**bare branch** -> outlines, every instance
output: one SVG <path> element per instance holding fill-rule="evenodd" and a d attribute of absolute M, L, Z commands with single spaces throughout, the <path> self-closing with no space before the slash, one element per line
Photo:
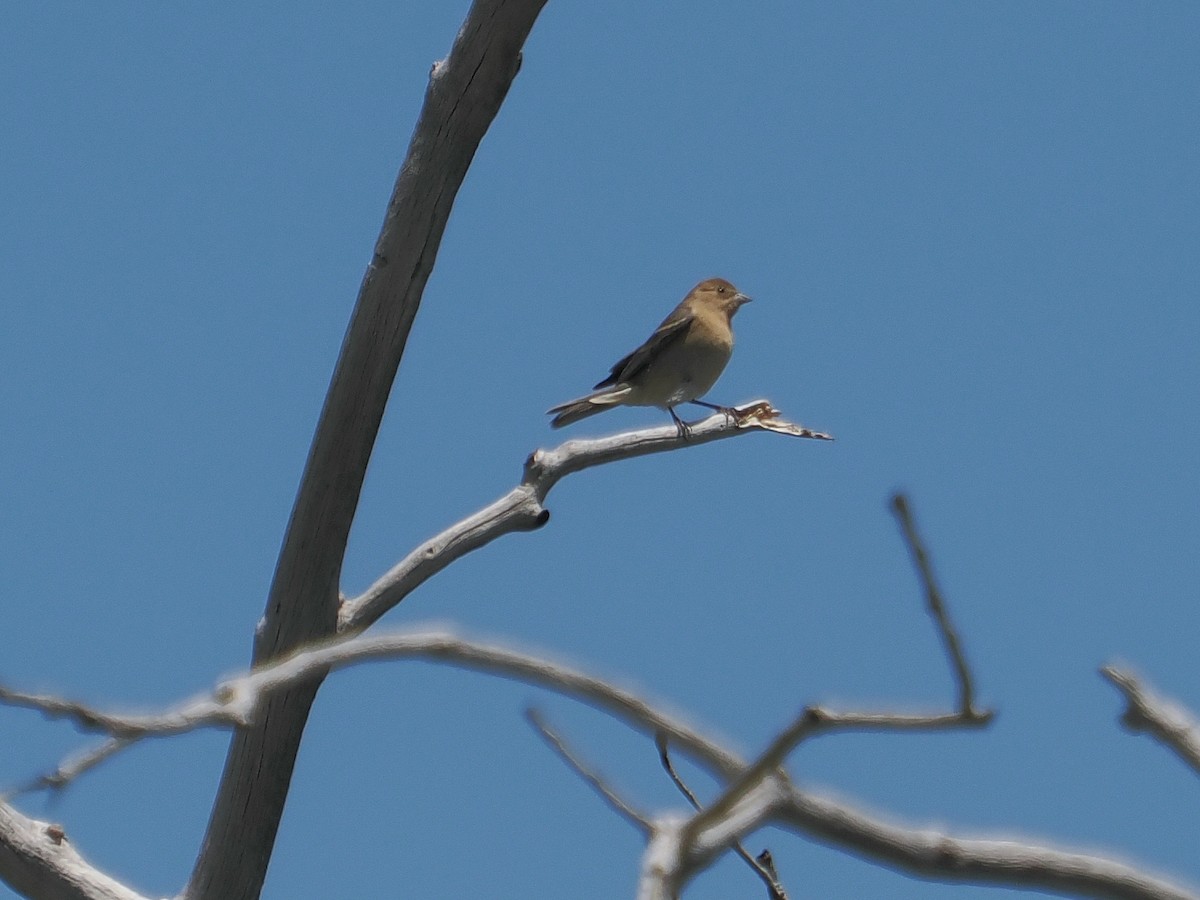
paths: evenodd
<path fill-rule="evenodd" d="M 651 838 L 643 855 L 636 900 L 678 900 L 680 888 L 680 875 L 684 853 L 680 838 L 683 823 L 673 818 L 664 818 L 656 821 Z"/>
<path fill-rule="evenodd" d="M 838 801 L 827 800 L 795 788 L 778 766 L 786 752 L 802 738 L 828 728 L 901 728 L 962 726 L 964 716 L 906 716 L 842 713 L 810 709 L 775 739 L 754 766 L 748 768 L 741 758 L 674 716 L 661 711 L 637 695 L 573 668 L 502 647 L 465 640 L 444 631 L 356 637 L 329 642 L 223 683 L 209 699 L 191 700 L 163 716 L 170 733 L 178 733 L 183 708 L 194 727 L 254 720 L 273 694 L 335 669 L 377 659 L 424 659 L 514 678 L 584 700 L 645 732 L 660 735 L 660 749 L 670 740 L 721 781 L 732 784 L 728 801 L 719 801 L 711 813 L 700 812 L 700 829 L 689 829 L 683 820 L 655 819 L 642 882 L 647 891 L 673 890 L 748 830 L 767 823 L 780 824 L 857 855 L 922 876 L 969 883 L 995 883 L 1091 896 L 1161 900 L 1200 900 L 1200 894 L 1107 858 L 1012 841 L 967 839 L 934 830 L 909 828 L 887 823 Z M 688 844 L 678 844 L 684 833 L 696 833 Z M 661 868 L 677 850 L 670 871 Z M 757 789 L 745 790 L 758 777 L 762 782 Z"/>
<path fill-rule="evenodd" d="M 717 821 L 730 817 L 738 806 L 768 778 L 777 772 L 788 754 L 814 727 L 814 721 L 806 710 L 787 728 L 778 735 L 758 758 L 730 781 L 717 799 L 708 807 L 700 811 L 685 827 L 682 839 L 688 847 L 692 844 L 700 830 L 707 828 Z"/>
<path fill-rule="evenodd" d="M 798 730 L 797 743 L 808 738 L 832 732 L 902 732 L 913 731 L 922 732 L 947 730 L 963 728 L 982 728 L 989 724 L 994 716 L 990 711 L 961 711 L 950 713 L 907 713 L 856 711 L 839 711 L 820 706 L 809 706 L 793 727 Z"/>
<path fill-rule="evenodd" d="M 341 566 L 367 467 L 394 379 L 455 199 L 477 148 L 502 104 L 520 66 L 521 49 L 546 0 L 474 0 L 448 57 L 433 66 L 423 105 L 393 191 L 328 390 L 282 546 L 255 647 L 254 662 L 262 663 L 336 632 Z M 238 729 L 232 742 L 208 828 L 186 894 L 186 900 L 255 900 L 261 892 L 305 723 L 320 683 L 319 678 L 274 697 L 253 728 Z"/>
<path fill-rule="evenodd" d="M 570 768 L 619 814 L 633 825 L 646 836 L 650 835 L 652 827 L 649 817 L 638 811 L 620 797 L 615 790 L 608 785 L 603 777 L 582 762 L 570 749 L 559 735 L 547 725 L 536 709 L 528 708 L 525 714 L 527 720 L 565 764 Z"/>
<path fill-rule="evenodd" d="M 761 827 L 770 824 L 783 795 L 781 782 L 774 780 L 760 783 L 742 794 L 737 801 L 721 816 L 707 816 L 705 811 L 697 814 L 686 825 L 683 835 L 687 840 L 688 855 L 682 873 L 685 880 L 689 879 L 712 863 L 717 857 L 747 835 Z"/>
<path fill-rule="evenodd" d="M 59 765 L 55 770 L 36 777 L 26 784 L 17 788 L 13 793 L 18 794 L 42 790 L 57 791 L 64 789 L 76 779 L 105 761 L 131 747 L 139 739 L 129 738 L 109 738 L 97 746 L 68 759 Z"/>
<path fill-rule="evenodd" d="M 664 733 L 694 759 L 719 777 L 730 778 L 744 767 L 743 761 L 677 717 L 661 711 L 635 693 L 561 663 L 494 644 L 468 640 L 445 630 L 369 635 L 331 641 L 224 683 L 218 691 L 233 712 L 252 719 L 269 694 L 310 678 L 317 672 L 338 669 L 374 660 L 391 659 L 418 659 L 439 662 L 519 680 L 579 699 L 648 733 Z"/>
<path fill-rule="evenodd" d="M 1145 732 L 1167 747 L 1196 772 L 1200 774 L 1200 722 L 1183 705 L 1158 695 L 1135 674 L 1126 667 L 1111 664 L 1100 668 L 1100 674 L 1117 688 L 1126 698 L 1128 707 L 1121 719 L 1123 725 L 1132 733 Z"/>
<path fill-rule="evenodd" d="M 757 857 L 752 857 L 739 840 L 731 846 L 734 851 L 764 882 L 768 888 L 769 900 L 787 900 L 787 894 L 779 882 L 772 864 L 769 868 L 762 862 L 764 855 L 769 861 L 770 857 L 769 850 L 765 850 Z M 694 809 L 698 810 L 702 808 L 697 798 L 677 772 L 670 757 L 669 744 L 664 736 L 656 735 L 656 743 L 660 756 L 661 764 L 677 788 L 687 799 Z"/>
<path fill-rule="evenodd" d="M 724 851 L 739 844 L 740 837 L 770 822 L 777 807 L 786 797 L 781 781 L 771 780 L 740 791 L 734 803 L 722 804 L 722 811 L 716 815 L 704 809 L 683 822 L 672 816 L 656 820 L 652 836 L 644 856 L 639 896 L 666 897 L 677 898 L 688 881 L 709 865 Z"/>
<path fill-rule="evenodd" d="M 935 578 L 929 556 L 920 537 L 906 496 L 900 492 L 893 496 L 891 505 L 924 586 L 929 611 L 937 625 L 945 648 L 955 673 L 959 689 L 959 710 L 964 718 L 986 715 L 975 710 L 973 681 L 960 640 L 947 611 L 942 595 Z"/>
<path fill-rule="evenodd" d="M 122 727 L 121 740 L 131 744 L 142 739 L 174 735 L 203 728 L 254 725 L 270 705 L 272 697 L 335 670 L 371 661 L 417 659 L 440 662 L 527 682 L 582 700 L 646 732 L 664 734 L 718 777 L 731 778 L 744 768 L 744 762 L 677 717 L 661 712 L 635 693 L 571 667 L 529 654 L 492 644 L 462 638 L 447 631 L 410 631 L 378 635 L 363 635 L 324 642 L 276 662 L 220 683 L 210 696 L 190 699 L 158 715 L 146 714 L 136 716 L 137 735 L 129 736 L 127 717 L 95 711 L 94 722 L 116 722 Z"/>
<path fill-rule="evenodd" d="M 145 739 L 168 737 L 204 728 L 243 726 L 251 724 L 244 710 L 227 704 L 228 697 L 220 688 L 211 696 L 190 699 L 162 712 L 154 713 L 126 714 L 102 711 L 87 704 L 50 695 L 27 693 L 0 687 L 0 703 L 37 710 L 52 718 L 66 718 L 84 730 L 107 734 L 109 738 L 98 746 L 75 755 L 60 763 L 53 771 L 41 775 L 1 795 L 0 799 L 39 790 L 59 790 L 101 763 L 123 752 Z"/>
<path fill-rule="evenodd" d="M 1173 900 L 1198 900 L 1199 895 L 1126 865 L 1100 857 L 1011 841 L 966 840 L 928 830 L 918 830 L 889 825 L 841 803 L 814 797 L 775 777 L 770 784 L 786 788 L 786 796 L 738 810 L 739 818 L 708 829 L 697 852 L 710 853 L 722 841 L 729 843 L 746 829 L 759 826 L 769 811 L 771 821 L 791 826 L 843 849 L 929 877 L 975 883 L 999 883 L 1079 893 L 1086 896 Z M 309 651 L 226 685 L 234 703 L 292 679 L 311 677 L 311 667 L 336 668 L 373 658 L 424 658 L 517 678 L 580 698 L 650 733 L 661 732 L 723 781 L 736 777 L 746 766 L 736 755 L 631 693 L 573 669 L 496 646 L 469 643 L 449 634 L 430 633 L 384 637 L 366 636 Z"/>
<path fill-rule="evenodd" d="M 761 399 L 735 408 L 733 418 L 719 412 L 690 427 L 686 441 L 673 425 L 632 431 L 604 438 L 569 441 L 552 450 L 536 450 L 526 462 L 522 483 L 487 507 L 457 523 L 416 548 L 360 596 L 343 602 L 339 615 L 339 632 L 352 633 L 365 629 L 410 594 L 417 587 L 461 557 L 511 532 L 536 530 L 547 522 L 550 514 L 543 505 L 552 488 L 565 476 L 611 462 L 703 444 L 753 431 L 771 431 L 790 436 L 819 440 L 833 440 L 830 436 L 778 418 L 780 413 Z"/>
<path fill-rule="evenodd" d="M 54 695 L 30 693 L 0 686 L 0 704 L 15 707 L 37 710 L 49 718 L 64 718 L 72 721 L 82 729 L 106 732 L 114 734 L 122 730 L 137 731 L 137 717 L 109 715 L 76 701 Z"/>
<path fill-rule="evenodd" d="M 700 810 L 702 806 L 696 796 L 678 774 L 670 757 L 669 742 L 663 734 L 656 734 L 656 745 L 659 751 L 661 764 L 677 788 L 685 797 L 696 811 Z"/>
<path fill-rule="evenodd" d="M 777 823 L 859 856 L 906 871 L 912 875 L 959 883 L 1000 885 L 1081 896 L 1127 900 L 1200 900 L 1200 893 L 1113 859 L 1010 840 L 968 839 L 933 829 L 916 829 L 889 823 L 842 802 L 823 798 L 792 788 L 788 800 L 779 806 Z"/>
<path fill-rule="evenodd" d="M 717 799 L 685 825 L 681 837 L 684 847 L 693 847 L 702 831 L 715 828 L 717 823 L 734 818 L 740 808 L 750 802 L 754 818 L 762 819 L 768 812 L 777 789 L 771 785 L 764 793 L 761 789 L 767 779 L 778 777 L 781 785 L 787 785 L 787 776 L 780 768 L 789 753 L 805 739 L 828 731 L 863 730 L 924 730 L 957 727 L 981 727 L 987 719 L 963 713 L 926 716 L 885 713 L 836 713 L 816 706 L 806 708 L 789 726 L 778 734 L 760 756 L 733 779 Z M 659 737 L 660 756 L 665 760 L 678 787 L 681 783 L 666 757 L 665 742 Z M 687 790 L 687 796 L 696 804 L 694 796 Z M 773 878 L 767 885 L 774 890 Z M 756 862 L 756 871 L 764 874 Z"/>
<path fill-rule="evenodd" d="M 879 731 L 924 730 L 966 727 L 981 727 L 991 720 L 991 712 L 978 712 L 973 709 L 971 679 L 957 635 L 950 621 L 932 573 L 927 554 L 919 538 L 905 498 L 898 494 L 892 501 L 926 586 L 931 613 L 940 627 L 950 657 L 958 674 L 961 691 L 960 709 L 957 713 L 928 715 L 866 712 L 838 712 L 811 705 L 776 737 L 756 761 L 731 782 L 713 804 L 691 820 L 684 828 L 681 838 L 685 846 L 690 846 L 699 830 L 728 817 L 770 778 L 776 778 L 780 787 L 789 787 L 786 774 L 780 769 L 787 755 L 800 743 L 809 737 L 832 731 Z M 682 784 L 669 762 L 664 741 L 660 740 L 660 753 L 674 780 L 695 804 L 695 798 Z M 769 885 L 774 892 L 777 881 L 772 875 Z M 759 803 L 760 809 L 771 801 L 762 798 Z"/>
<path fill-rule="evenodd" d="M 766 875 L 768 891 L 768 900 L 789 900 L 783 888 L 770 849 L 765 849 L 753 860 Z"/>
<path fill-rule="evenodd" d="M 200 716 L 202 725 L 212 724 L 212 709 L 206 698 L 184 703 L 165 713 L 149 714 L 126 714 L 105 712 L 83 703 L 51 695 L 26 693 L 0 686 L 0 704 L 37 710 L 51 718 L 66 718 L 84 730 L 108 734 L 113 737 L 134 740 L 150 735 L 163 736 L 195 730 L 197 726 L 196 717 Z M 224 725 L 240 724 L 226 712 Z"/>
<path fill-rule="evenodd" d="M 26 817 L 5 803 L 0 803 L 0 878 L 20 895 L 47 900 L 147 900 L 144 896 L 124 886 L 92 866 L 76 851 L 60 826 Z"/>

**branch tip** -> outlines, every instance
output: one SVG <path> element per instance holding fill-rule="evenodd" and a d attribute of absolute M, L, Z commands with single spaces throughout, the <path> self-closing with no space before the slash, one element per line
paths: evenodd
<path fill-rule="evenodd" d="M 930 558 L 916 525 L 908 499 L 904 493 L 898 492 L 891 497 L 891 506 L 911 555 L 924 589 L 928 610 L 937 627 L 957 681 L 959 692 L 958 707 L 964 719 L 975 719 L 979 714 L 974 707 L 974 688 L 972 675 L 966 660 L 961 640 L 950 618 L 946 604 L 935 576 Z"/>

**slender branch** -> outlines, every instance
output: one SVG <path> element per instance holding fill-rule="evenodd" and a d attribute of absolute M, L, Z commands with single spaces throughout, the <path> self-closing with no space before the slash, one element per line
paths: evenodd
<path fill-rule="evenodd" d="M 680 865 L 680 884 L 685 883 L 710 865 L 722 854 L 743 838 L 761 827 L 771 824 L 783 795 L 780 783 L 772 780 L 760 783 L 746 792 L 722 816 L 708 816 L 706 810 L 696 814 L 682 829 L 680 840 L 687 852 Z"/>
<path fill-rule="evenodd" d="M 712 827 L 716 823 L 732 817 L 739 806 L 762 786 L 767 779 L 777 776 L 786 784 L 786 776 L 780 769 L 788 754 L 803 741 L 816 735 L 833 731 L 856 731 L 937 730 L 956 727 L 982 727 L 987 721 L 987 715 L 974 716 L 961 713 L 937 715 L 911 715 L 888 713 L 840 713 L 813 706 L 807 708 L 786 728 L 777 735 L 759 757 L 732 780 L 716 800 L 686 824 L 681 838 L 686 846 L 691 846 L 701 831 Z M 659 737 L 660 757 L 664 759 L 677 786 L 682 785 L 666 757 L 665 742 Z M 690 791 L 685 794 L 699 807 Z M 774 891 L 774 879 L 767 884 Z M 765 874 L 756 863 L 756 871 Z"/>
<path fill-rule="evenodd" d="M 136 742 L 136 739 L 110 737 L 97 746 L 68 759 L 51 771 L 38 776 L 16 789 L 12 794 L 19 794 L 42 790 L 59 791 L 65 788 L 81 776 L 110 758 L 119 754 Z"/>
<path fill-rule="evenodd" d="M 83 703 L 54 695 L 31 693 L 0 686 L 0 704 L 13 707 L 31 709 L 41 712 L 49 719 L 61 718 L 71 720 L 82 729 L 101 731 L 115 734 L 125 729 L 137 731 L 136 717 L 106 714 Z"/>
<path fill-rule="evenodd" d="M 765 874 L 768 890 L 768 900 L 788 900 L 788 897 L 782 886 L 770 849 L 764 849 L 758 856 L 753 858 L 753 862 L 758 865 Z"/>
<path fill-rule="evenodd" d="M 461 557 L 508 533 L 539 529 L 550 517 L 543 505 L 552 488 L 566 476 L 607 463 L 694 446 L 754 431 L 770 431 L 794 437 L 831 441 L 830 436 L 781 419 L 778 412 L 766 401 L 760 400 L 735 408 L 733 418 L 719 412 L 690 427 L 686 441 L 673 425 L 637 430 L 597 439 L 571 440 L 554 449 L 535 451 L 526 462 L 522 482 L 492 504 L 453 525 L 413 550 L 360 596 L 342 602 L 338 627 L 340 633 L 354 633 L 365 629 L 409 595 L 417 587 Z"/>
<path fill-rule="evenodd" d="M 49 900 L 147 900 L 144 896 L 126 887 L 88 863 L 71 844 L 61 826 L 26 817 L 7 804 L 0 802 L 0 878 L 15 891 L 23 896 Z"/>
<path fill-rule="evenodd" d="M 358 636 L 354 638 L 331 641 L 224 683 L 219 691 L 230 714 L 253 719 L 258 708 L 271 693 L 312 677 L 316 672 L 334 670 L 374 660 L 395 659 L 416 659 L 440 662 L 534 684 L 576 698 L 606 712 L 647 733 L 664 733 L 700 764 L 722 778 L 732 777 L 746 765 L 740 758 L 709 739 L 681 719 L 661 711 L 634 692 L 567 665 L 491 643 L 467 639 L 443 630 Z"/>
<path fill-rule="evenodd" d="M 50 718 L 62 718 L 71 721 L 83 730 L 103 733 L 119 739 L 134 740 L 147 736 L 164 736 L 192 731 L 199 725 L 209 725 L 212 709 L 206 698 L 185 702 L 163 713 L 151 714 L 127 714 L 106 712 L 81 702 L 46 694 L 33 694 L 0 687 L 0 704 L 37 710 Z M 226 725 L 240 724 L 226 713 Z M 195 719 L 198 714 L 204 720 L 198 723 Z"/>
<path fill-rule="evenodd" d="M 708 866 L 725 850 L 740 846 L 740 838 L 770 821 L 777 807 L 786 796 L 781 781 L 772 780 L 748 786 L 740 785 L 736 799 L 728 803 L 720 802 L 720 811 L 701 810 L 690 818 L 681 822 L 675 816 L 657 819 L 643 861 L 642 878 L 639 896 L 678 898 L 682 889 L 690 879 Z M 773 897 L 777 894 L 768 875 L 767 885 Z M 759 865 L 756 861 L 751 864 L 758 870 Z"/>
<path fill-rule="evenodd" d="M 684 796 L 695 810 L 699 810 L 703 807 L 694 793 L 678 774 L 670 757 L 669 741 L 664 735 L 658 734 L 656 738 L 656 745 L 659 752 L 661 764 L 677 788 Z"/>
<path fill-rule="evenodd" d="M 958 708 L 965 719 L 985 715 L 975 710 L 973 681 L 958 634 L 950 618 L 941 592 L 936 580 L 928 553 L 920 537 L 906 496 L 900 492 L 892 497 L 891 505 L 924 586 L 929 612 L 937 625 L 946 651 L 956 676 L 959 692 Z"/>
<path fill-rule="evenodd" d="M 764 882 L 768 889 L 769 900 L 787 900 L 787 895 L 772 867 L 768 868 L 761 860 L 764 855 L 769 859 L 770 855 L 768 850 L 764 850 L 758 857 L 752 857 L 739 840 L 731 846 L 734 851 Z M 659 752 L 661 764 L 677 788 L 685 797 L 694 809 L 698 811 L 703 808 L 698 799 L 676 770 L 670 756 L 669 743 L 663 735 L 656 735 L 656 744 Z"/>
<path fill-rule="evenodd" d="M 1012 840 L 968 839 L 930 828 L 911 828 L 890 823 L 845 804 L 791 788 L 789 798 L 777 808 L 777 823 L 846 851 L 917 876 L 958 883 L 992 884 L 1080 896 L 1126 900 L 1200 900 L 1200 893 L 1113 859 Z"/>
<path fill-rule="evenodd" d="M 686 846 L 692 844 L 700 830 L 707 828 L 717 821 L 730 817 L 738 806 L 768 778 L 778 771 L 787 755 L 814 727 L 813 719 L 806 710 L 791 725 L 776 736 L 761 755 L 729 782 L 715 801 L 692 818 L 685 827 L 682 838 Z"/>
<path fill-rule="evenodd" d="M 807 707 L 793 723 L 776 737 L 754 764 L 741 772 L 714 803 L 685 825 L 682 835 L 684 846 L 690 846 L 700 830 L 731 815 L 737 806 L 767 778 L 776 772 L 789 752 L 806 738 L 834 731 L 922 731 L 985 726 L 993 719 L 992 711 L 974 709 L 972 679 L 958 638 L 935 580 L 927 553 L 918 535 L 906 498 L 898 493 L 892 503 L 925 586 L 931 615 L 937 624 L 960 685 L 958 712 L 937 714 L 908 714 L 888 712 L 839 712 L 816 706 Z M 695 796 L 680 779 L 670 760 L 666 740 L 661 735 L 657 738 L 660 758 L 668 774 L 697 810 L 702 808 Z M 776 878 L 738 844 L 735 849 L 765 881 L 773 897 L 783 892 Z"/>
<path fill-rule="evenodd" d="M 986 711 L 967 715 L 961 712 L 942 714 L 912 714 L 833 711 L 819 706 L 810 706 L 786 729 L 776 737 L 768 748 L 751 767 L 744 769 L 704 814 L 718 818 L 728 812 L 746 792 L 777 769 L 791 749 L 808 738 L 834 731 L 866 731 L 870 732 L 923 731 L 983 727 L 990 722 L 992 714 Z M 662 765 L 673 782 L 696 810 L 703 809 L 698 799 L 678 774 L 670 758 L 668 741 L 660 734 L 656 739 Z M 773 900 L 785 900 L 786 895 L 776 876 L 738 844 L 733 848 L 766 883 Z M 703 827 L 701 822 L 686 828 Z"/>
<path fill-rule="evenodd" d="M 585 765 L 558 734 L 546 724 L 541 715 L 534 708 L 528 708 L 525 714 L 527 720 L 559 758 L 594 790 L 610 807 L 642 832 L 644 836 L 649 836 L 652 830 L 652 825 L 649 817 L 638 811 L 622 798 L 596 771 Z"/>
<path fill-rule="evenodd" d="M 1121 719 L 1123 725 L 1133 733 L 1145 732 L 1174 752 L 1187 765 L 1200 775 L 1200 723 L 1192 713 L 1180 704 L 1159 695 L 1141 679 L 1126 667 L 1111 664 L 1100 668 L 1100 674 L 1120 691 L 1126 699 L 1128 706 Z"/>
<path fill-rule="evenodd" d="M 820 706 L 809 706 L 789 731 L 794 730 L 796 744 L 809 738 L 834 732 L 922 732 L 969 728 L 982 728 L 989 724 L 994 716 L 991 711 L 961 711 L 950 713 L 909 713 L 854 711 L 839 711 Z M 790 735 L 786 732 L 781 737 Z"/>
<path fill-rule="evenodd" d="M 589 703 L 648 733 L 663 733 L 718 777 L 731 778 L 744 768 L 745 762 L 678 718 L 661 712 L 637 694 L 569 666 L 493 644 L 465 639 L 446 631 L 411 631 L 388 634 L 360 636 L 330 640 L 221 683 L 210 695 L 192 698 L 157 715 L 145 714 L 129 718 L 137 723 L 137 732 L 129 730 L 127 717 L 93 710 L 89 720 L 96 723 L 111 722 L 119 725 L 120 745 L 107 748 L 106 758 L 145 739 L 175 735 L 204 728 L 252 727 L 269 707 L 274 696 L 336 670 L 372 661 L 413 659 L 445 663 L 535 684 Z"/>

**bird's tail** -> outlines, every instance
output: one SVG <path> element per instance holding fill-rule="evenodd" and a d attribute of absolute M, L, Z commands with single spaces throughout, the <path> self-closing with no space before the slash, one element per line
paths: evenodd
<path fill-rule="evenodd" d="M 550 424 L 552 428 L 560 428 L 578 421 L 622 403 L 630 390 L 629 385 L 621 385 L 616 388 L 598 392 L 551 408 L 547 413 L 554 416 Z"/>

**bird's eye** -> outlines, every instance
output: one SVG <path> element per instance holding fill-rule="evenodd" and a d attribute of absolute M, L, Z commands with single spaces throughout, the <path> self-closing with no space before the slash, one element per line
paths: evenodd
<path fill-rule="evenodd" d="M 726 288 L 722 286 L 718 286 L 717 291 L 720 295 L 721 294 L 725 293 L 726 289 Z"/>

